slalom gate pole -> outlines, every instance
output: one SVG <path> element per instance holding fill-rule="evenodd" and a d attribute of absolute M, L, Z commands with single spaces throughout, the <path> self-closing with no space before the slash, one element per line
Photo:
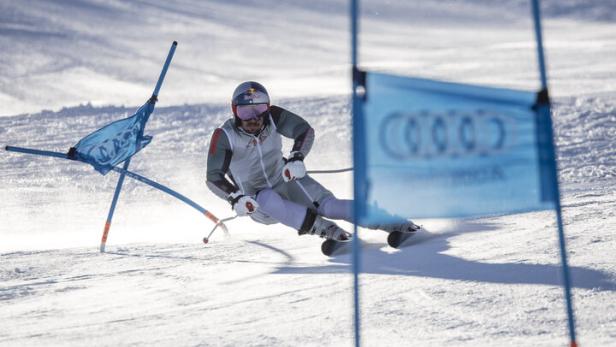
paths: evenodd
<path fill-rule="evenodd" d="M 100 249 L 101 254 L 105 252 L 106 243 L 111 224 L 114 213 L 121 189 L 123 185 L 125 174 L 121 174 L 116 185 L 110 208 L 108 214 L 104 227 L 103 233 L 101 238 Z M 130 157 L 124 163 L 123 167 L 126 171 L 130 164 Z"/>
<path fill-rule="evenodd" d="M 539 0 L 532 0 L 532 6 L 533 18 L 537 48 L 539 70 L 542 89 L 547 89 L 547 76 L 542 36 L 541 19 Z"/>
<path fill-rule="evenodd" d="M 352 129 L 353 143 L 353 161 L 355 167 L 364 168 L 362 156 L 364 152 L 361 150 L 358 139 L 363 135 L 363 120 L 360 111 L 360 102 L 357 94 L 359 86 L 359 77 L 357 65 L 358 61 L 358 28 L 359 0 L 351 0 L 351 46 L 352 76 L 352 119 L 353 125 Z M 358 222 L 360 214 L 360 200 L 358 198 L 363 182 L 359 182 L 358 175 L 354 173 L 353 184 L 354 197 L 353 206 L 353 224 L 352 253 L 353 287 L 354 325 L 354 335 L 355 347 L 360 347 L 361 342 L 360 339 L 361 335 L 359 278 L 360 268 L 360 255 L 358 230 Z"/>
<path fill-rule="evenodd" d="M 100 253 L 104 252 L 111 223 L 117 202 L 124 180 L 127 171 L 130 164 L 130 157 L 124 163 L 123 170 L 120 174 L 115 190 L 111 205 L 105 225 L 100 246 Z M 153 106 L 157 101 L 157 97 L 158 95 L 167 71 L 172 59 L 178 42 L 174 41 L 172 44 L 158 79 L 153 93 L 149 101 Z"/>
<path fill-rule="evenodd" d="M 540 5 L 538 0 L 532 0 L 532 10 L 537 47 L 538 61 L 541 83 L 542 92 L 545 92 L 547 102 L 544 106 L 543 111 L 547 113 L 546 117 L 550 134 L 550 139 L 548 145 L 554 162 L 554 166 L 552 172 L 553 177 L 552 181 L 554 185 L 552 189 L 556 206 L 556 214 L 562 273 L 568 323 L 568 327 L 570 342 L 570 347 L 577 347 L 576 333 L 575 328 L 575 321 L 571 288 L 571 280 L 567 257 L 566 243 L 562 215 L 562 210 L 558 174 L 558 167 L 555 158 L 556 153 L 555 148 L 554 138 L 547 81 L 547 74 L 543 44 L 541 22 Z"/>
<path fill-rule="evenodd" d="M 563 283 L 567 313 L 567 320 L 569 331 L 569 341 L 571 347 L 577 347 L 577 341 L 575 331 L 575 317 L 573 307 L 573 301 L 571 293 L 571 279 L 567 257 L 567 251 L 560 199 L 560 187 L 558 181 L 558 163 L 554 160 L 554 166 L 552 172 L 554 185 L 552 189 L 556 206 L 556 223 L 558 226 L 558 242 L 560 250 L 560 260 L 562 269 Z M 539 65 L 539 71 L 541 78 L 541 89 L 547 97 L 547 102 L 544 106 L 543 112 L 547 112 L 546 117 L 550 134 L 549 150 L 551 153 L 551 157 L 556 159 L 556 147 L 554 141 L 554 128 L 552 124 L 552 119 L 548 88 L 548 82 L 541 26 L 541 9 L 539 4 L 539 0 L 532 0 L 533 21 L 535 26 L 535 36 L 537 43 L 537 57 Z"/>
<path fill-rule="evenodd" d="M 34 149 L 20 147 L 12 146 L 5 146 L 5 150 L 15 152 L 29 154 L 44 156 L 68 159 L 68 156 L 64 153 L 50 151 Z"/>
<path fill-rule="evenodd" d="M 166 75 L 169 66 L 175 52 L 177 45 L 177 41 L 174 41 L 172 44 L 160 75 L 151 98 L 154 99 L 155 102 L 158 95 L 164 79 Z"/>

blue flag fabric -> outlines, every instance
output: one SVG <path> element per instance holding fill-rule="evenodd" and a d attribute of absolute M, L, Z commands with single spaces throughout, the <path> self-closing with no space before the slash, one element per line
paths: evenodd
<path fill-rule="evenodd" d="M 433 218 L 466 217 L 513 213 L 555 208 L 554 152 L 551 146 L 551 122 L 549 116 L 549 104 L 536 105 L 537 93 L 460 84 L 374 73 L 367 73 L 365 98 L 359 102 L 359 111 L 354 117 L 360 117 L 364 124 L 365 135 L 354 139 L 365 153 L 364 162 L 355 164 L 355 171 L 360 187 L 357 198 L 364 202 L 358 214 L 359 223 L 368 224 L 392 221 L 388 214 L 409 218 Z"/>
<path fill-rule="evenodd" d="M 144 131 L 145 125 L 150 115 L 154 109 L 154 104 L 149 101 L 140 107 L 135 114 L 127 118 L 113 122 L 81 139 L 74 147 L 73 159 L 79 160 L 90 164 L 99 172 L 104 175 L 110 171 L 113 167 L 129 158 L 149 144 L 153 136 L 144 135 Z"/>

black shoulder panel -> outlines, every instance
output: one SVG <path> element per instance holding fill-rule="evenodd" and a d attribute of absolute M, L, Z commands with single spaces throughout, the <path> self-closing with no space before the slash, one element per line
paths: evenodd
<path fill-rule="evenodd" d="M 270 106 L 270 113 L 274 122 L 276 126 L 278 126 L 280 118 L 284 109 L 278 106 L 274 105 Z"/>

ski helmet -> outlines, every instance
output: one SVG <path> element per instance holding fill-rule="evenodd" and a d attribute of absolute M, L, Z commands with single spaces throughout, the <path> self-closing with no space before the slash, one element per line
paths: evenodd
<path fill-rule="evenodd" d="M 246 81 L 237 86 L 233 93 L 232 102 L 232 111 L 237 120 L 242 117 L 238 113 L 237 107 L 243 105 L 266 105 L 266 108 L 262 112 L 268 111 L 270 104 L 270 99 L 267 91 L 264 86 L 257 82 L 251 81 Z"/>

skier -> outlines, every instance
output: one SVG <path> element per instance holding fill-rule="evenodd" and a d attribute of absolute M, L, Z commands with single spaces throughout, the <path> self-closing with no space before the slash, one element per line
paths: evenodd
<path fill-rule="evenodd" d="M 332 193 L 307 174 L 303 160 L 309 153 L 315 137 L 313 128 L 301 117 L 279 106 L 271 105 L 269 96 L 265 88 L 257 82 L 247 81 L 239 85 L 233 93 L 231 104 L 234 118 L 228 120 L 220 127 L 215 130 L 211 138 L 207 162 L 207 186 L 218 196 L 228 201 L 239 217 L 247 215 L 257 222 L 265 224 L 281 223 L 299 231 L 299 235 L 312 234 L 338 241 L 346 241 L 352 236 L 327 218 L 352 221 L 352 200 L 337 199 Z M 414 232 L 420 228 L 412 222 L 402 220 L 397 224 L 368 227 L 382 229 L 388 232 L 396 231 Z M 295 140 L 290 153 L 285 159 L 282 152 L 282 136 Z"/>

